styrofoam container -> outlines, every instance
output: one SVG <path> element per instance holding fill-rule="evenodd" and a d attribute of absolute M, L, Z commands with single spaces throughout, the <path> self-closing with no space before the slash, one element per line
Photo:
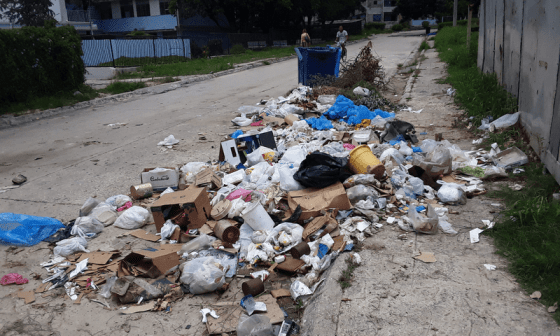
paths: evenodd
<path fill-rule="evenodd" d="M 246 208 L 241 214 L 241 216 L 248 225 L 254 230 L 261 230 L 268 231 L 274 229 L 274 223 L 264 208 L 260 203 L 256 202 L 254 203 L 250 203 Z"/>

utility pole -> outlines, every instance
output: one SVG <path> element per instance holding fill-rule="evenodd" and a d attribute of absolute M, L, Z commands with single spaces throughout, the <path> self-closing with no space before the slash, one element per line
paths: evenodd
<path fill-rule="evenodd" d="M 468 18 L 467 37 L 467 48 L 469 47 L 471 36 L 471 30 L 472 12 L 472 4 L 469 4 L 468 7 Z"/>
<path fill-rule="evenodd" d="M 458 0 L 454 0 L 453 15 L 453 26 L 455 27 L 457 24 L 457 18 L 458 4 Z"/>

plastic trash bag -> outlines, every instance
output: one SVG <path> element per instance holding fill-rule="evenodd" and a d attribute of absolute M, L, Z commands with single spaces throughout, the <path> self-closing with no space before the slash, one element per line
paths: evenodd
<path fill-rule="evenodd" d="M 467 203 L 467 199 L 466 195 L 463 190 L 459 184 L 451 183 L 446 183 L 442 181 L 438 181 L 442 186 L 438 191 L 437 196 L 441 202 L 451 204 L 457 204 L 464 205 Z"/>
<path fill-rule="evenodd" d="M 102 202 L 97 205 L 91 212 L 88 216 L 97 220 L 102 223 L 106 226 L 110 225 L 114 223 L 118 217 L 118 214 L 115 206 Z"/>
<path fill-rule="evenodd" d="M 86 249 L 88 244 L 86 239 L 82 237 L 74 237 L 68 239 L 62 240 L 56 243 L 57 246 L 54 249 L 54 255 L 57 256 L 66 257 L 75 253 L 76 252 L 84 252 L 89 253 L 90 251 Z"/>
<path fill-rule="evenodd" d="M 280 188 L 284 191 L 289 192 L 303 189 L 306 188 L 294 179 L 294 175 L 298 170 L 298 168 L 290 168 L 286 165 L 282 165 L 278 170 L 280 177 Z"/>
<path fill-rule="evenodd" d="M 270 320 L 267 316 L 255 314 L 256 315 L 249 316 L 243 313 L 239 318 L 237 329 L 237 336 L 272 336 L 274 335 L 272 327 Z"/>
<path fill-rule="evenodd" d="M 146 224 L 147 220 L 149 216 L 149 211 L 146 209 L 139 206 L 133 206 L 122 213 L 117 219 L 114 224 L 117 227 L 130 230 L 139 228 Z"/>
<path fill-rule="evenodd" d="M 376 180 L 374 175 L 370 174 L 355 174 L 357 175 L 353 175 L 348 178 L 343 182 L 343 186 L 346 188 L 350 188 L 356 185 L 362 184 L 363 185 L 368 185 L 373 186 L 378 184 L 379 182 Z"/>
<path fill-rule="evenodd" d="M 310 130 L 310 128 L 309 123 L 305 120 L 297 120 L 299 121 L 294 121 L 292 125 L 292 129 L 296 130 L 298 132 L 305 132 L 306 130 Z"/>
<path fill-rule="evenodd" d="M 291 163 L 299 167 L 302 161 L 306 158 L 307 154 L 307 150 L 306 150 L 301 146 L 294 146 L 289 148 L 288 148 L 284 154 L 279 162 L 280 163 Z"/>
<path fill-rule="evenodd" d="M 33 216 L 20 214 L 8 213 L 0 213 L 0 244 L 6 245 L 27 246 L 32 246 L 51 236 L 65 226 L 58 220 L 53 218 Z"/>
<path fill-rule="evenodd" d="M 336 95 L 319 95 L 317 101 L 321 104 L 327 104 L 331 105 L 335 103 L 336 99 Z"/>
<path fill-rule="evenodd" d="M 215 237 L 212 237 L 205 234 L 201 234 L 200 236 L 196 238 L 189 241 L 182 246 L 181 251 L 182 254 L 206 249 L 212 246 L 212 243 L 217 240 Z"/>
<path fill-rule="evenodd" d="M 419 178 L 415 177 L 409 177 L 409 182 L 412 187 L 414 194 L 418 195 L 422 195 L 424 192 L 424 185 L 423 181 Z"/>
<path fill-rule="evenodd" d="M 178 139 L 177 141 L 173 135 L 170 135 L 167 137 L 162 141 L 158 143 L 158 146 L 171 146 L 176 144 L 180 142 L 179 141 Z"/>
<path fill-rule="evenodd" d="M 100 295 L 105 298 L 108 299 L 110 298 L 112 294 L 111 291 L 112 288 L 116 282 L 118 278 L 117 276 L 112 276 L 106 280 L 106 282 L 100 290 L 99 295 Z"/>
<path fill-rule="evenodd" d="M 358 86 L 353 91 L 354 94 L 357 95 L 365 97 L 370 95 L 370 91 L 369 89 Z"/>
<path fill-rule="evenodd" d="M 259 114 L 263 109 L 263 107 L 253 106 L 242 106 L 238 108 L 238 111 L 239 113 L 251 116 L 257 114 Z"/>
<path fill-rule="evenodd" d="M 109 197 L 104 202 L 114 207 L 115 209 L 123 206 L 128 202 L 132 202 L 132 200 L 129 196 L 125 195 L 117 195 Z M 162 168 L 157 168 L 155 169 L 151 171 L 153 171 L 157 169 L 161 169 Z"/>
<path fill-rule="evenodd" d="M 84 236 L 88 233 L 92 233 L 96 234 L 102 232 L 104 225 L 96 219 L 89 217 L 78 217 L 75 221 L 71 231 L 71 235 L 80 236 Z"/>
<path fill-rule="evenodd" d="M 224 268 L 212 255 L 207 257 L 202 257 L 194 259 L 183 264 L 182 270 L 182 274 L 180 278 L 180 282 L 189 286 L 190 292 L 194 295 L 212 292 L 221 287 L 222 287 L 225 282 L 225 277 Z"/>
<path fill-rule="evenodd" d="M 310 128 L 311 127 L 318 130 L 326 130 L 334 128 L 334 127 L 330 120 L 327 119 L 323 116 L 322 116 L 318 118 L 309 118 L 304 120 L 309 124 Z"/>
<path fill-rule="evenodd" d="M 84 203 L 80 209 L 79 216 L 80 214 L 80 217 L 89 215 L 94 208 L 99 204 L 99 201 L 95 198 L 90 197 Z"/>
<path fill-rule="evenodd" d="M 253 119 L 251 118 L 247 118 L 245 114 L 242 114 L 242 116 L 234 118 L 232 121 L 236 125 L 244 127 L 245 126 L 249 126 L 253 121 Z"/>
<path fill-rule="evenodd" d="M 427 218 L 423 217 L 416 210 L 416 206 L 410 205 L 408 212 L 408 217 L 415 231 L 418 232 L 428 234 L 436 234 L 438 231 L 438 216 L 431 205 L 428 204 L 427 214 Z"/>
<path fill-rule="evenodd" d="M 301 164 L 298 171 L 294 174 L 293 178 L 304 186 L 316 188 L 325 188 L 339 181 L 344 181 L 350 174 L 344 171 L 348 161 L 346 158 L 337 158 L 333 157 L 328 154 L 319 152 L 315 152 L 306 156 L 306 159 Z"/>
<path fill-rule="evenodd" d="M 413 165 L 418 166 L 426 171 L 426 173 L 432 177 L 436 177 L 440 175 L 446 175 L 452 172 L 452 168 L 453 160 L 449 149 L 442 144 L 438 144 L 435 148 L 424 157 L 418 154 L 413 155 Z"/>
<path fill-rule="evenodd" d="M 396 162 L 398 164 L 402 164 L 402 163 L 405 159 L 405 157 L 396 149 L 391 147 L 387 149 L 383 152 L 379 158 L 380 162 L 386 162 L 386 161 L 391 159 L 392 157 Z"/>
<path fill-rule="evenodd" d="M 281 223 L 275 227 L 270 232 L 265 242 L 269 243 L 275 246 L 280 246 L 280 249 L 275 253 L 279 254 L 283 253 L 301 242 L 304 228 L 301 225 L 293 223 Z"/>
<path fill-rule="evenodd" d="M 188 175 L 190 174 L 194 174 L 195 175 L 204 169 L 208 167 L 208 164 L 207 164 L 203 162 L 189 162 L 182 167 L 180 168 L 181 172 L 182 172 Z"/>
<path fill-rule="evenodd" d="M 452 226 L 448 221 L 449 218 L 447 216 L 448 210 L 447 208 L 439 207 L 434 208 L 434 209 L 438 216 L 439 226 L 442 230 L 444 233 L 453 234 L 457 234 L 458 232 L 454 230 Z"/>
<path fill-rule="evenodd" d="M 483 122 L 481 126 L 478 129 L 484 130 L 493 128 L 497 129 L 502 128 L 506 128 L 511 126 L 517 123 L 518 120 L 521 112 L 517 112 L 512 114 L 507 114 L 489 123 L 485 122 Z"/>
<path fill-rule="evenodd" d="M 162 240 L 167 239 L 172 236 L 176 229 L 177 228 L 179 228 L 179 226 L 175 224 L 170 220 L 167 220 L 164 224 L 160 231 L 161 238 Z"/>
<path fill-rule="evenodd" d="M 361 200 L 365 200 L 369 198 L 372 200 L 379 198 L 379 195 L 376 189 L 370 186 L 362 185 L 356 185 L 346 190 L 348 198 L 352 204 L 354 204 Z"/>
<path fill-rule="evenodd" d="M 242 259 L 246 257 L 248 252 L 248 247 L 252 242 L 252 237 L 254 230 L 247 224 L 245 223 L 241 225 L 240 230 L 240 236 L 238 240 L 238 244 L 240 245 L 239 252 L 239 258 Z"/>

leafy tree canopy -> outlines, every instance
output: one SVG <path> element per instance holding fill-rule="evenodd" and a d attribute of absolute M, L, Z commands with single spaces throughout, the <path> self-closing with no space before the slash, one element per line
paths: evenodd
<path fill-rule="evenodd" d="M 52 4 L 51 0 L 0 0 L 0 18 L 6 17 L 12 22 L 26 26 L 44 26 L 46 20 L 51 20 L 54 16 L 54 12 L 48 8 L 53 5 Z"/>

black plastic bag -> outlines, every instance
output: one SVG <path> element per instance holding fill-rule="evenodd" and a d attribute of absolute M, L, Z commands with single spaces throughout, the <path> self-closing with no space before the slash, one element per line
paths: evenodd
<path fill-rule="evenodd" d="M 353 174 L 344 169 L 349 161 L 345 158 L 339 158 L 333 157 L 328 154 L 316 151 L 308 155 L 305 160 L 303 160 L 298 171 L 294 175 L 294 179 L 306 187 L 321 188 L 327 187 L 339 181 L 343 181 Z"/>

